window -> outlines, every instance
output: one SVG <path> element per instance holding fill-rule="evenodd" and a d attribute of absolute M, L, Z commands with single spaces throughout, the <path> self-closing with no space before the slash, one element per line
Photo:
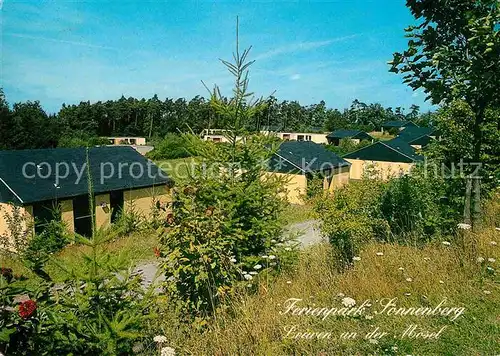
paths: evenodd
<path fill-rule="evenodd" d="M 290 134 L 283 134 L 282 139 L 287 141 L 290 140 Z"/>
<path fill-rule="evenodd" d="M 306 140 L 307 141 L 311 141 L 312 139 L 311 135 L 306 135 L 305 141 Z"/>
<path fill-rule="evenodd" d="M 304 141 L 304 135 L 297 135 L 297 141 Z"/>
<path fill-rule="evenodd" d="M 130 144 L 135 145 L 136 143 L 136 139 L 130 139 Z"/>

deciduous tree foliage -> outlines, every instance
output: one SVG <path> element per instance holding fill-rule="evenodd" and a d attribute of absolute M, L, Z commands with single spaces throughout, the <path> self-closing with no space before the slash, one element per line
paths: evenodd
<path fill-rule="evenodd" d="M 500 13 L 498 0 L 407 0 L 407 5 L 417 21 L 417 25 L 412 25 L 405 29 L 408 39 L 408 47 L 404 52 L 395 52 L 390 71 L 404 74 L 404 82 L 414 89 L 423 89 L 434 104 L 446 104 L 458 99 L 466 102 L 472 110 L 473 129 L 474 137 L 473 160 L 480 162 L 482 138 L 481 126 L 485 119 L 485 112 L 489 107 L 498 106 L 500 95 Z"/>

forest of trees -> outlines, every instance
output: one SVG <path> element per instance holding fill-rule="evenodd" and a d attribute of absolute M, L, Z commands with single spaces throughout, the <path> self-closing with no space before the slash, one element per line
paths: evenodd
<path fill-rule="evenodd" d="M 165 98 L 162 102 L 156 95 L 149 99 L 124 98 L 92 103 L 88 101 L 75 105 L 63 105 L 57 114 L 48 115 L 38 101 L 30 101 L 9 105 L 2 90 L 0 88 L 0 149 L 18 149 L 41 148 L 64 146 L 75 146 L 100 143 L 98 138 L 109 136 L 138 136 L 150 138 L 162 138 L 168 133 L 191 130 L 197 134 L 207 128 L 226 128 L 226 122 L 213 110 L 208 99 L 198 96 L 190 100 Z M 280 101 L 274 97 L 270 97 L 265 107 L 247 127 L 248 131 L 257 131 L 266 126 L 272 126 L 287 130 L 302 131 L 319 128 L 327 132 L 342 128 L 358 128 L 366 131 L 379 130 L 382 123 L 389 120 L 412 120 L 423 127 L 432 124 L 433 112 L 421 113 L 419 106 L 413 105 L 406 111 L 402 108 L 387 108 L 377 103 L 369 104 L 354 100 L 350 108 L 340 111 L 336 109 L 327 108 L 324 101 L 313 105 L 305 106 L 296 101 Z"/>

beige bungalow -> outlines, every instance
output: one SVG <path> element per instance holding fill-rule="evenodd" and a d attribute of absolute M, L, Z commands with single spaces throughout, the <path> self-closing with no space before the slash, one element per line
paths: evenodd
<path fill-rule="evenodd" d="M 285 141 L 280 146 L 278 150 L 270 160 L 267 173 L 285 177 L 287 181 L 286 190 L 287 200 L 293 204 L 304 204 L 304 198 L 307 193 L 308 185 L 314 176 L 320 176 L 323 180 L 323 189 L 326 191 L 332 191 L 349 182 L 350 163 L 328 150 L 322 145 L 310 142 Z"/>
<path fill-rule="evenodd" d="M 343 156 L 344 159 L 351 163 L 350 175 L 350 179 L 362 179 L 365 172 L 369 167 L 377 172 L 377 176 L 383 179 L 387 179 L 394 176 L 399 176 L 403 174 L 407 174 L 416 163 L 423 161 L 423 157 L 417 154 L 415 149 L 406 142 L 398 138 L 387 141 L 380 141 L 356 151 Z"/>
<path fill-rule="evenodd" d="M 230 130 L 220 129 L 206 129 L 202 131 L 201 136 L 203 140 L 208 141 L 219 143 L 225 143 L 229 142 L 228 136 L 227 136 L 230 132 Z M 239 141 L 243 138 L 237 136 L 237 141 Z"/>
<path fill-rule="evenodd" d="M 313 142 L 319 144 L 328 144 L 327 135 L 324 133 L 319 133 L 297 132 L 281 132 L 265 131 L 261 131 L 261 133 L 266 134 L 271 134 L 276 136 L 284 141 L 304 141 Z"/>
<path fill-rule="evenodd" d="M 86 236 L 92 235 L 92 214 L 97 228 L 104 227 L 116 221 L 121 210 L 128 211 L 132 209 L 137 213 L 147 217 L 158 204 L 162 205 L 170 201 L 170 188 L 173 183 L 157 166 L 130 147 L 121 146 L 117 147 L 106 146 L 87 149 L 81 148 L 67 148 L 11 151 L 0 151 L 0 247 L 8 247 L 11 238 L 12 218 L 15 213 L 23 216 L 23 227 L 33 226 L 34 232 L 41 233 L 48 222 L 55 219 L 63 220 L 69 231 Z M 89 174 L 93 199 L 89 199 Z"/>

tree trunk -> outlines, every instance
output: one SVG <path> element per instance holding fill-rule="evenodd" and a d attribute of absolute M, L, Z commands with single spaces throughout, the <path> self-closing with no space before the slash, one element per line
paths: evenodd
<path fill-rule="evenodd" d="M 466 177 L 466 189 L 465 193 L 464 212 L 464 223 L 469 224 L 471 224 L 471 197 L 472 185 L 472 181 L 470 177 Z"/>
<path fill-rule="evenodd" d="M 483 104 L 479 104 L 476 114 L 473 130 L 473 163 L 477 164 L 481 164 L 481 157 L 482 135 L 481 126 L 484 120 L 485 108 Z M 472 224 L 476 223 L 479 217 L 480 209 L 480 196 L 478 191 L 474 196 L 472 209 L 473 213 L 472 220 Z M 479 179 L 482 173 L 482 165 L 479 169 L 479 172 L 477 176 L 471 178 L 477 180 L 477 189 L 479 189 Z M 476 189 L 476 184 L 474 188 Z"/>

